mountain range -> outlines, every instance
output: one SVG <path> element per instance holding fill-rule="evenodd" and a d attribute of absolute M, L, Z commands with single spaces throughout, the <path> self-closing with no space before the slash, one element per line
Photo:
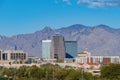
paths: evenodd
<path fill-rule="evenodd" d="M 10 37 L 2 36 L 0 36 L 0 49 L 5 50 L 7 49 L 12 50 L 22 50 L 28 53 L 29 56 L 36 56 L 40 57 L 42 52 L 42 40 L 44 40 L 51 39 L 53 35 L 59 32 L 62 36 L 63 35 L 66 41 L 77 41 L 78 45 L 78 53 L 84 51 L 86 49 L 91 52 L 92 55 L 104 55 L 108 56 L 108 55 L 112 56 L 113 55 L 120 56 L 120 29 L 115 29 L 110 27 L 106 25 L 102 25 L 92 26 L 86 26 L 79 24 L 75 24 L 70 26 L 57 29 L 53 29 L 49 27 L 45 27 L 44 29 L 34 32 L 36 33 L 25 34 L 21 34 Z"/>

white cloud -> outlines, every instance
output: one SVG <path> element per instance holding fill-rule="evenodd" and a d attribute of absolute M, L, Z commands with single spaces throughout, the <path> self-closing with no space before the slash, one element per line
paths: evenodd
<path fill-rule="evenodd" d="M 60 0 L 63 1 L 63 2 L 68 4 L 69 5 L 73 4 L 72 3 L 72 1 L 76 2 L 76 4 L 81 5 L 85 5 L 91 7 L 120 7 L 120 0 L 64 0 Z M 59 0 L 55 0 L 57 1 L 61 1 Z"/>
<path fill-rule="evenodd" d="M 120 0 L 78 0 L 78 2 L 76 3 L 80 4 L 78 5 L 85 4 L 91 7 L 120 7 Z"/>

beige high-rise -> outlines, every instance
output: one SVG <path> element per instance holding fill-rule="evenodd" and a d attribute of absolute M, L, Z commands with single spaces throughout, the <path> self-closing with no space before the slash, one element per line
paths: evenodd
<path fill-rule="evenodd" d="M 53 36 L 51 44 L 51 51 L 50 55 L 51 59 L 64 60 L 65 56 L 65 50 L 64 41 L 64 37 L 61 35 L 57 34 Z"/>

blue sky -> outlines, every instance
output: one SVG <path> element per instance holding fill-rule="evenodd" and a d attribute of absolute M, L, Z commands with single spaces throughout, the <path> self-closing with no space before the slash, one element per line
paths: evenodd
<path fill-rule="evenodd" d="M 120 0 L 0 0 L 0 35 L 11 36 L 18 34 L 32 33 L 39 30 L 43 29 L 45 26 L 49 26 L 54 29 L 57 28 L 66 27 L 70 25 L 77 24 L 82 24 L 88 26 L 93 26 L 101 24 L 104 24 L 110 26 L 114 28 L 120 28 Z"/>

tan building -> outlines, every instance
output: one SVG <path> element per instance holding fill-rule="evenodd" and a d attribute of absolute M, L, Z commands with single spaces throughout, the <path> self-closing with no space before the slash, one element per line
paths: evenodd
<path fill-rule="evenodd" d="M 65 50 L 64 41 L 64 37 L 61 35 L 57 34 L 53 36 L 52 39 L 51 45 L 50 56 L 51 59 L 64 60 L 65 56 Z"/>
<path fill-rule="evenodd" d="M 27 53 L 24 52 L 19 50 L 0 50 L 0 62 L 1 64 L 6 63 L 10 63 L 8 64 L 13 63 L 24 63 L 27 59 Z"/>

